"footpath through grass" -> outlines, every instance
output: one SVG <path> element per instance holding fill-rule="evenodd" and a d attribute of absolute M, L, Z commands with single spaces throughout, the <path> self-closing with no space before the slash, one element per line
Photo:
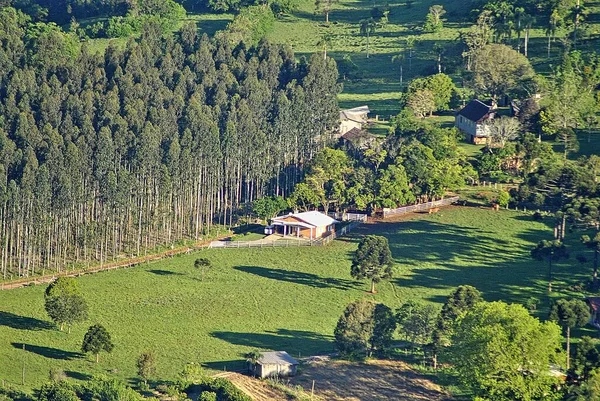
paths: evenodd
<path fill-rule="evenodd" d="M 551 236 L 551 231 L 545 224 L 515 212 L 456 207 L 442 210 L 436 215 L 420 215 L 395 223 L 366 224 L 350 238 L 339 240 L 326 247 L 205 250 L 133 268 L 80 277 L 78 281 L 90 306 L 90 321 L 73 328 L 70 334 L 57 331 L 49 322 L 43 307 L 43 286 L 0 292 L 0 379 L 12 386 L 20 386 L 22 365 L 26 370 L 26 390 L 46 382 L 50 367 L 62 368 L 71 378 L 84 379 L 90 375 L 106 373 L 127 379 L 135 378 L 135 360 L 140 353 L 151 349 L 156 355 L 158 364 L 157 377 L 173 379 L 187 361 L 196 361 L 216 370 L 240 368 L 243 364 L 241 354 L 256 348 L 288 351 L 295 356 L 326 353 L 333 350 L 333 329 L 346 304 L 362 297 L 375 299 L 394 308 L 410 298 L 439 304 L 454 287 L 461 284 L 472 284 L 481 289 L 487 300 L 503 299 L 512 302 L 523 302 L 533 295 L 545 300 L 546 264 L 530 260 L 529 251 L 538 240 Z M 379 283 L 377 295 L 367 294 L 368 284 L 354 281 L 349 274 L 352 253 L 360 236 L 369 232 L 388 236 L 399 271 L 391 282 Z M 115 347 L 114 353 L 101 355 L 99 364 L 79 353 L 82 337 L 88 326 L 97 322 L 105 325 L 113 336 Z M 576 262 L 569 261 L 556 268 L 556 295 L 563 293 L 572 284 L 588 276 L 588 268 L 574 267 Z M 208 257 L 214 266 L 202 283 L 200 273 L 192 267 L 197 257 Z M 574 233 L 569 240 L 574 244 L 578 241 Z"/>

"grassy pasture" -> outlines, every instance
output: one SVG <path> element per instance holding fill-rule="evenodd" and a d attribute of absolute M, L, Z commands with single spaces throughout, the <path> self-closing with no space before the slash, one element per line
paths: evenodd
<path fill-rule="evenodd" d="M 71 377 L 81 380 L 93 374 L 107 373 L 127 379 L 135 377 L 135 359 L 143 351 L 154 350 L 158 361 L 158 376 L 172 379 L 187 361 L 198 361 L 215 370 L 241 368 L 241 354 L 255 348 L 285 350 L 294 355 L 320 354 L 333 351 L 332 334 L 337 320 L 346 304 L 358 298 L 372 298 L 394 307 L 409 299 L 419 299 L 437 304 L 458 284 L 472 284 L 482 290 L 486 299 L 522 302 L 533 296 L 542 300 L 539 313 L 543 317 L 547 314 L 546 265 L 529 259 L 529 250 L 538 240 L 552 236 L 548 225 L 516 212 L 456 207 L 443 210 L 434 215 L 419 215 L 399 221 L 365 225 L 348 238 L 336 241 L 328 247 L 207 250 L 129 269 L 80 277 L 78 281 L 90 306 L 90 322 L 73 328 L 70 334 L 54 330 L 43 309 L 43 286 L 0 292 L 0 379 L 19 387 L 23 363 L 26 368 L 26 389 L 38 386 L 45 381 L 50 367 L 60 367 Z M 349 273 L 351 256 L 360 235 L 376 232 L 389 238 L 393 254 L 398 263 L 397 276 L 389 282 L 379 283 L 377 295 L 366 294 L 369 285 L 351 279 Z M 101 355 L 99 365 L 78 353 L 85 328 L 96 322 L 105 325 L 112 334 L 116 347 L 111 355 Z M 569 286 L 586 278 L 591 267 L 581 267 L 572 259 L 556 267 L 554 296 L 569 293 Z M 214 265 L 203 283 L 192 262 L 199 257 L 208 257 Z M 567 239 L 575 255 L 584 251 L 578 243 L 579 234 L 571 234 Z"/>

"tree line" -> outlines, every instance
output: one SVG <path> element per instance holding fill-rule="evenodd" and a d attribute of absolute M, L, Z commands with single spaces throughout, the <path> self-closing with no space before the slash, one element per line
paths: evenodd
<path fill-rule="evenodd" d="M 138 40 L 130 39 L 124 51 L 111 46 L 102 54 L 95 54 L 57 29 L 39 29 L 41 24 L 30 24 L 26 16 L 12 8 L 0 9 L 0 89 L 0 270 L 3 276 L 27 276 L 45 270 L 60 271 L 69 263 L 103 262 L 119 256 L 138 255 L 148 249 L 186 239 L 200 239 L 214 223 L 231 224 L 245 204 L 265 194 L 287 195 L 302 176 L 302 168 L 327 141 L 339 118 L 336 96 L 339 91 L 335 61 L 317 56 L 297 61 L 290 49 L 262 42 L 257 46 L 233 45 L 228 37 L 198 37 L 192 24 L 184 26 L 176 35 L 164 37 L 158 24 L 147 24 Z"/>

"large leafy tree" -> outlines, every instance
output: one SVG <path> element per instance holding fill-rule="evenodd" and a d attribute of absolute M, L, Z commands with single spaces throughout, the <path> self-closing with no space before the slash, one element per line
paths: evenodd
<path fill-rule="evenodd" d="M 559 380 L 549 373 L 550 365 L 556 361 L 560 353 L 561 339 L 560 328 L 553 322 L 542 323 L 537 319 L 531 316 L 525 308 L 519 305 L 500 302 L 481 302 L 459 318 L 456 324 L 449 353 L 450 360 L 457 372 L 461 382 L 477 396 L 483 399 L 492 399 L 496 401 L 527 401 L 552 399 L 553 387 Z"/>
<path fill-rule="evenodd" d="M 438 321 L 439 311 L 434 305 L 427 305 L 413 301 L 408 301 L 399 307 L 396 311 L 396 318 L 399 330 L 408 340 L 414 343 L 424 344 L 428 344 L 431 340 Z"/>
<path fill-rule="evenodd" d="M 354 255 L 351 268 L 351 276 L 357 279 L 369 279 L 371 282 L 371 293 L 376 293 L 375 285 L 383 279 L 391 278 L 393 274 L 393 267 L 394 261 L 392 257 L 387 238 L 375 235 L 368 235 L 361 240 Z"/>
<path fill-rule="evenodd" d="M 383 304 L 379 304 L 366 300 L 360 300 L 349 304 L 340 318 L 334 332 L 337 347 L 341 353 L 348 356 L 359 357 L 369 356 L 374 352 L 380 352 L 389 347 L 396 327 L 396 323 L 392 310 Z"/>
<path fill-rule="evenodd" d="M 103 351 L 110 353 L 115 348 L 110 334 L 105 327 L 97 323 L 96 325 L 90 326 L 84 337 L 81 348 L 82 352 L 95 354 L 96 360 L 96 364 L 99 360 L 99 354 Z"/>
<path fill-rule="evenodd" d="M 69 332 L 72 324 L 79 322 L 86 321 L 88 310 L 87 304 L 79 288 L 75 279 L 67 277 L 59 277 L 46 288 L 44 298 L 46 311 L 51 319 L 58 325 L 62 332 L 65 324 L 69 327 Z"/>
<path fill-rule="evenodd" d="M 553 304 L 550 314 L 550 319 L 556 322 L 566 330 L 567 347 L 566 354 L 566 369 L 570 369 L 570 351 L 571 329 L 572 328 L 587 324 L 591 316 L 589 307 L 583 300 L 573 299 L 569 300 L 565 299 L 560 299 Z"/>
<path fill-rule="evenodd" d="M 274 196 L 272 197 L 265 197 L 255 200 L 252 204 L 252 210 L 260 219 L 264 220 L 268 220 L 272 218 L 277 216 L 281 211 L 285 210 L 288 206 L 284 198 L 280 196 Z"/>
<path fill-rule="evenodd" d="M 148 379 L 152 377 L 156 372 L 156 365 L 155 358 L 153 353 L 148 351 L 141 354 L 136 361 L 137 373 L 144 382 L 144 384 L 147 384 Z"/>
<path fill-rule="evenodd" d="M 487 95 L 496 100 L 501 96 L 510 94 L 514 92 L 522 89 L 524 82 L 533 78 L 534 72 L 527 58 L 509 47 L 501 44 L 490 44 L 483 47 L 474 54 L 473 73 L 471 84 L 480 95 Z"/>

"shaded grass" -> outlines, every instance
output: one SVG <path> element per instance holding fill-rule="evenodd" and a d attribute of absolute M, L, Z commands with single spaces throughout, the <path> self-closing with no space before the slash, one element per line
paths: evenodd
<path fill-rule="evenodd" d="M 440 304 L 453 288 L 462 284 L 471 284 L 481 289 L 486 299 L 522 302 L 533 296 L 543 300 L 538 316 L 546 316 L 548 300 L 545 293 L 547 271 L 544 263 L 530 260 L 529 251 L 538 240 L 551 237 L 551 230 L 545 223 L 532 221 L 531 217 L 506 211 L 496 213 L 488 209 L 451 208 L 434 215 L 419 215 L 405 221 L 364 225 L 350 237 L 324 247 L 207 250 L 133 268 L 81 277 L 77 279 L 90 306 L 90 322 L 73 327 L 71 334 L 52 329 L 43 310 L 43 286 L 0 292 L 0 361 L 0 378 L 15 386 L 19 384 L 22 363 L 26 366 L 26 388 L 36 387 L 45 381 L 51 366 L 71 372 L 69 376 L 76 378 L 107 372 L 125 379 L 135 377 L 135 360 L 140 353 L 151 350 L 156 354 L 159 378 L 174 378 L 187 361 L 201 362 L 214 369 L 234 368 L 243 366 L 242 354 L 256 348 L 288 351 L 292 355 L 322 354 L 333 351 L 333 329 L 346 304 L 360 298 L 374 299 L 395 308 L 410 298 Z M 389 238 L 393 254 L 398 263 L 396 278 L 378 285 L 379 294 L 367 294 L 368 284 L 354 281 L 349 274 L 352 254 L 361 235 L 369 233 L 384 235 Z M 92 358 L 78 356 L 84 331 L 92 323 L 102 323 L 112 333 L 115 346 L 114 353 L 101 356 L 99 365 Z M 586 278 L 591 268 L 576 266 L 573 259 L 556 267 L 555 296 L 572 293 L 567 287 Z M 208 257 L 213 265 L 203 282 L 192 264 L 197 257 Z M 576 251 L 586 252 L 578 243 L 576 234 L 567 239 Z M 26 353 L 15 344 L 26 344 Z"/>

